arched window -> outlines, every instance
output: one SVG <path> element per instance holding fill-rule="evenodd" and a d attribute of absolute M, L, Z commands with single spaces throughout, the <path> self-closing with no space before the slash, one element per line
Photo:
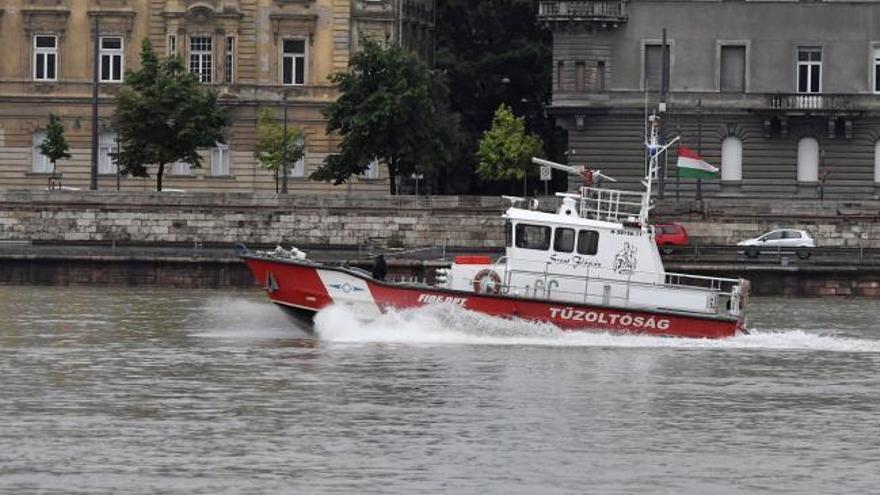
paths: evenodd
<path fill-rule="evenodd" d="M 818 182 L 819 150 L 819 146 L 816 139 L 809 137 L 805 137 L 800 140 L 798 144 L 797 173 L 797 179 L 799 183 L 814 183 Z"/>
<path fill-rule="evenodd" d="M 880 184 L 880 139 L 875 143 L 874 166 L 874 180 L 875 184 Z"/>
<path fill-rule="evenodd" d="M 729 136 L 723 140 L 722 145 L 721 170 L 721 177 L 722 181 L 726 181 L 737 182 L 742 180 L 742 142 L 737 136 Z"/>
<path fill-rule="evenodd" d="M 52 165 L 48 157 L 42 154 L 41 149 L 41 145 L 47 136 L 47 132 L 44 130 L 38 130 L 33 133 L 32 144 L 32 172 L 37 173 L 52 173 Z"/>
<path fill-rule="evenodd" d="M 99 137 L 98 166 L 98 174 L 116 174 L 117 168 L 110 155 L 113 152 L 117 151 L 116 148 L 117 138 L 116 134 L 110 131 L 102 131 Z"/>

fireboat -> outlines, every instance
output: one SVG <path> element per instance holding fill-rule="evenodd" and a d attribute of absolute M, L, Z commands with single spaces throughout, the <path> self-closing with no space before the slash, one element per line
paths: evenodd
<path fill-rule="evenodd" d="M 658 145 L 658 118 L 650 117 L 649 159 L 642 191 L 627 191 L 593 186 L 597 177 L 614 180 L 597 170 L 560 164 L 536 158 L 532 162 L 582 176 L 585 181 L 578 194 L 556 193 L 562 202 L 554 212 L 541 211 L 538 199 L 504 196 L 511 204 L 503 215 L 506 244 L 504 256 L 494 261 L 488 256 L 457 256 L 449 268 L 437 269 L 434 284 L 386 281 L 364 270 L 313 262 L 298 248 L 252 251 L 239 243 L 237 251 L 272 301 L 300 319 L 309 323 L 318 311 L 333 304 L 347 306 L 363 320 L 373 319 L 386 312 L 435 304 L 453 305 L 492 316 L 553 324 L 563 330 L 641 334 L 693 338 L 723 338 L 747 332 L 745 312 L 749 290 L 749 281 L 666 272 L 648 218 L 652 205 L 652 188 L 658 169 L 658 157 L 679 139 Z"/>

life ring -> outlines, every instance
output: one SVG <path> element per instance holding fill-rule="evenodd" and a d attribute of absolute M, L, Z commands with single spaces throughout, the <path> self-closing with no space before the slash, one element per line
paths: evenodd
<path fill-rule="evenodd" d="M 494 270 L 488 269 L 482 269 L 474 276 L 473 285 L 474 291 L 478 293 L 491 294 L 499 294 L 501 287 L 501 278 Z"/>

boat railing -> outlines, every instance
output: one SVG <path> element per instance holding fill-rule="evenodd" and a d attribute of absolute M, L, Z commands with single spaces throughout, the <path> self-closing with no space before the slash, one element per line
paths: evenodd
<path fill-rule="evenodd" d="M 630 298 L 630 289 L 638 287 L 659 288 L 675 291 L 698 291 L 706 293 L 712 303 L 704 309 L 703 313 L 723 313 L 738 314 L 740 304 L 738 299 L 743 280 L 664 272 L 665 273 L 630 271 L 624 279 L 619 276 L 611 277 L 603 273 L 611 270 L 599 268 L 584 268 L 583 274 L 574 275 L 550 271 L 548 263 L 544 263 L 544 270 L 513 269 L 504 271 L 505 275 L 500 289 L 503 294 L 543 300 L 557 299 L 561 301 L 578 301 L 586 303 L 590 300 L 600 300 L 605 304 L 612 304 L 623 307 L 647 307 L 634 304 Z M 606 286 L 622 286 L 627 288 L 622 295 L 608 290 Z M 524 277 L 535 281 L 531 284 L 514 284 L 511 280 Z M 575 282 L 565 284 L 569 289 L 562 288 L 559 283 L 564 281 Z M 583 284 L 581 290 L 571 290 L 571 287 L 579 286 Z M 734 304 L 726 304 L 734 299 L 738 301 Z"/>
<path fill-rule="evenodd" d="M 642 209 L 643 194 L 640 192 L 589 187 L 582 187 L 581 191 L 580 204 L 580 217 L 603 221 L 618 222 L 639 218 Z"/>
<path fill-rule="evenodd" d="M 664 272 L 664 285 L 672 287 L 701 288 L 721 292 L 732 292 L 734 287 L 742 282 L 740 279 L 735 279 L 705 276 L 668 272 Z"/>

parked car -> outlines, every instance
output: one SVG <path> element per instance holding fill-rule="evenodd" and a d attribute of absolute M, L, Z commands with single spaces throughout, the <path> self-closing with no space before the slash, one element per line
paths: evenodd
<path fill-rule="evenodd" d="M 689 238 L 686 230 L 682 225 L 673 223 L 671 224 L 654 224 L 655 242 L 664 254 L 670 254 L 674 251 L 674 247 L 689 246 Z"/>
<path fill-rule="evenodd" d="M 814 238 L 807 231 L 795 229 L 778 229 L 766 233 L 760 236 L 737 243 L 737 246 L 741 246 L 745 248 L 743 251 L 747 257 L 754 258 L 758 256 L 761 251 L 777 250 L 781 249 L 795 252 L 799 258 L 804 259 L 809 258 L 810 254 L 809 248 L 813 248 L 816 246 Z"/>

